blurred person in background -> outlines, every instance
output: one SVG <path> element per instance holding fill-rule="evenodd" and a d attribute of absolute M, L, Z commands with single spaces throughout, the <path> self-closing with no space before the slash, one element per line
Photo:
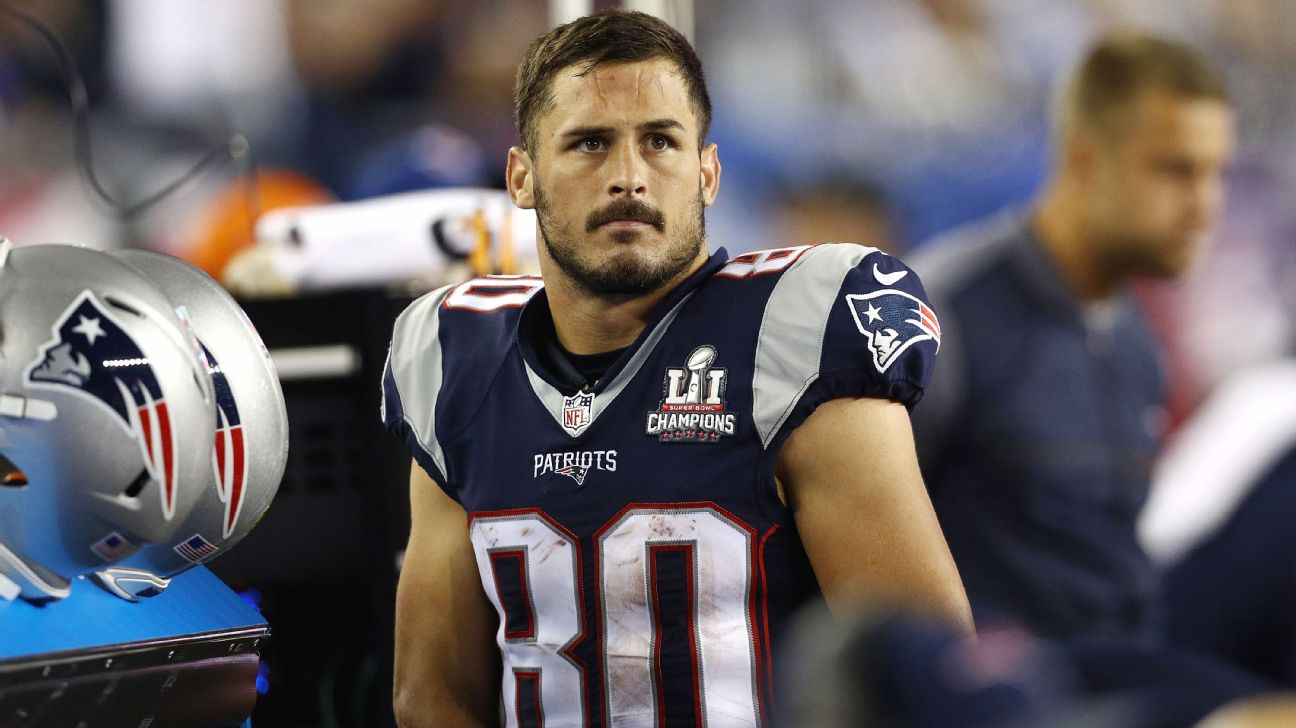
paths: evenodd
<path fill-rule="evenodd" d="M 1177 432 L 1156 469 L 1152 492 L 1139 524 L 1142 541 L 1153 560 L 1165 570 L 1164 607 L 1167 617 L 1167 638 L 1171 643 L 1203 650 L 1290 688 L 1296 688 L 1296 529 L 1291 528 L 1296 519 L 1296 350 L 1284 358 L 1238 369 L 1220 384 Z"/>
<path fill-rule="evenodd" d="M 1231 87 L 1238 89 L 1239 171 L 1230 178 L 1230 210 L 1221 232 L 1222 242 L 1184 283 L 1160 297 L 1166 326 L 1182 334 L 1170 341 L 1178 350 L 1181 372 L 1180 415 L 1183 419 L 1154 471 L 1152 491 L 1139 523 L 1141 539 L 1154 562 L 1165 570 L 1164 598 L 1169 642 L 1206 651 L 1291 688 L 1296 684 L 1296 530 L 1296 377 L 1296 216 L 1290 203 L 1296 175 L 1296 87 L 1287 81 L 1296 58 L 1296 5 L 1253 0 L 1220 3 L 1211 39 L 1216 52 L 1229 63 Z"/>
<path fill-rule="evenodd" d="M 890 254 L 899 254 L 899 242 L 896 238 L 893 211 L 883 192 L 876 185 L 857 179 L 846 173 L 826 174 L 816 181 L 806 184 L 788 185 L 773 202 L 773 217 L 778 240 L 793 244 L 817 242 L 856 241 L 878 248 Z"/>
<path fill-rule="evenodd" d="M 909 249 L 930 235 L 1025 198 L 1038 183 L 1045 139 L 1042 109 L 1053 67 L 1080 54 L 1093 27 L 1089 5 L 1048 0 L 1006 3 L 977 0 L 824 0 L 794 4 L 770 0 L 720 0 L 699 4 L 698 41 L 711 59 L 720 131 L 726 140 L 727 184 L 747 197 L 778 196 L 777 181 L 796 180 L 809 185 L 838 169 L 866 170 L 866 178 L 879 184 L 894 207 L 896 239 Z M 779 223 L 759 204 L 735 212 L 714 214 L 716 230 L 736 239 L 759 239 L 768 226 Z"/>
<path fill-rule="evenodd" d="M 792 646 L 779 663 L 780 728 L 837 728 L 848 725 L 875 728 L 1241 728 L 1273 728 L 1296 725 L 1296 692 L 1279 692 L 1245 674 L 1222 668 L 1208 656 L 1115 642 L 1088 644 L 1040 639 L 1009 623 L 979 630 L 976 642 L 918 616 L 876 610 L 834 619 L 822 611 L 804 610 L 794 623 Z"/>
<path fill-rule="evenodd" d="M 1226 380 L 1247 369 L 1290 354 L 1290 339 L 1296 302 L 1296 207 L 1290 204 L 1296 189 L 1296 85 L 1289 82 L 1296 60 L 1296 3 L 1277 3 L 1266 0 L 1212 0 L 1196 3 L 1199 12 L 1186 14 L 1205 18 L 1193 34 L 1225 68 L 1237 115 L 1239 148 L 1229 176 L 1228 206 L 1219 224 L 1218 243 L 1209 247 L 1192 270 L 1173 283 L 1140 284 L 1139 293 L 1166 352 L 1171 385 L 1169 407 L 1172 429 L 1184 422 Z M 1158 0 L 1141 15 L 1170 22 L 1166 0 Z M 1245 336 L 1237 335 L 1239 310 L 1247 310 Z M 1174 490 L 1177 483 L 1166 481 L 1166 490 Z"/>
<path fill-rule="evenodd" d="M 497 185 L 503 170 L 486 163 L 488 150 L 502 155 L 508 144 L 491 138 L 490 129 L 510 126 L 510 77 L 475 86 L 476 98 L 467 98 L 460 79 L 481 61 L 482 52 L 470 52 L 484 44 L 479 24 L 489 19 L 524 35 L 533 27 L 512 2 L 485 6 L 422 0 L 384 0 L 363 4 L 335 3 L 324 6 L 304 0 L 286 3 L 285 33 L 293 65 L 306 91 L 293 152 L 294 163 L 332 188 L 341 200 L 355 200 L 433 187 Z M 524 47 L 526 38 L 517 38 L 509 47 Z M 502 42 L 505 36 L 498 34 L 492 40 Z M 483 140 L 495 142 L 484 148 Z"/>
<path fill-rule="evenodd" d="M 74 239 L 98 248 L 146 247 L 209 263 L 206 238 L 226 233 L 206 226 L 251 231 L 247 219 L 274 207 L 290 176 L 295 187 L 314 186 L 313 199 L 356 199 L 430 187 L 496 184 L 501 170 L 487 167 L 478 134 L 464 132 L 462 123 L 495 117 L 495 127 L 509 126 L 508 91 L 481 86 L 475 106 L 459 91 L 454 102 L 446 100 L 471 62 L 463 48 L 484 46 L 492 39 L 463 30 L 471 10 L 418 0 L 381 0 L 354 9 L 350 5 L 238 0 L 214 5 L 195 0 L 122 0 L 90 5 L 59 0 L 25 0 L 14 7 L 48 26 L 57 42 L 67 46 L 90 95 L 86 126 L 78 129 L 69 111 L 69 81 L 59 67 L 57 52 L 29 25 L 6 14 L 0 18 L 0 210 L 7 233 L 20 241 Z M 238 189 L 252 160 L 270 172 L 250 194 Z M 501 25 L 529 17 L 510 3 L 489 12 Z M 96 199 L 83 179 L 90 164 L 112 201 Z M 238 161 L 223 148 L 236 133 L 249 151 Z M 185 183 L 142 209 L 130 209 L 180 178 Z M 78 150 L 85 129 L 94 146 Z M 501 157 L 508 143 L 495 140 Z M 197 171 L 193 166 L 215 151 Z"/>
<path fill-rule="evenodd" d="M 76 167 L 67 89 L 54 52 L 31 27 L 7 11 L 0 14 L 0 226 L 0 233 L 16 243 L 74 241 L 92 248 L 105 249 L 118 246 L 119 229 L 113 221 L 106 219 L 104 208 L 89 196 Z M 26 0 L 6 4 L 6 9 L 38 16 L 62 39 L 73 61 L 86 69 L 89 108 L 98 109 L 105 103 L 101 71 L 105 49 L 104 10 L 100 5 L 65 0 Z"/>
<path fill-rule="evenodd" d="M 1223 204 L 1224 174 L 1235 145 L 1233 114 L 1222 79 L 1196 50 L 1149 35 L 1121 34 L 1105 38 L 1092 49 L 1065 88 L 1054 117 L 1054 170 L 1035 205 L 950 233 L 917 257 L 916 264 L 946 320 L 943 360 L 923 407 L 915 411 L 915 431 L 924 475 L 979 620 L 1010 617 L 1037 634 L 1051 637 L 1112 636 L 1154 639 L 1159 632 L 1156 571 L 1136 539 L 1135 521 L 1147 495 L 1150 468 L 1162 435 L 1164 380 L 1155 341 L 1126 284 L 1136 277 L 1170 278 L 1182 273 L 1205 244 Z"/>

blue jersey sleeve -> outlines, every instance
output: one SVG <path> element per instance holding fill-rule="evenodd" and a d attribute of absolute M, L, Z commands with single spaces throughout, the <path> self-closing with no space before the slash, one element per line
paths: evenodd
<path fill-rule="evenodd" d="M 762 319 L 754 383 L 754 417 L 766 447 L 771 447 L 795 429 L 819 404 L 832 399 L 848 397 L 875 397 L 889 399 L 911 408 L 919 401 L 930 378 L 940 341 L 940 325 L 916 274 L 897 259 L 872 248 L 850 244 L 829 244 L 812 248 L 784 272 L 771 293 Z"/>
<path fill-rule="evenodd" d="M 513 347 L 519 311 L 543 286 L 541 279 L 530 276 L 489 276 L 438 289 L 415 301 L 397 318 L 383 378 L 382 415 L 385 426 L 404 443 L 414 458 L 452 499 L 459 501 L 459 477 L 452 454 L 466 435 L 493 379 Z"/>
<path fill-rule="evenodd" d="M 941 336 L 940 324 L 917 275 L 896 258 L 880 252 L 872 252 L 847 271 L 827 320 L 820 369 L 820 378 L 841 387 L 835 396 L 872 396 L 888 398 L 910 407 L 919 402 L 930 379 Z"/>

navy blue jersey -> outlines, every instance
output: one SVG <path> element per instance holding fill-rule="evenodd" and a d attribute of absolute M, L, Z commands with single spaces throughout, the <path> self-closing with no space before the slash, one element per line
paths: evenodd
<path fill-rule="evenodd" d="M 554 336 L 548 303 L 538 277 L 487 277 L 434 291 L 413 303 L 397 321 L 384 380 L 384 421 L 408 446 L 416 460 L 469 514 L 469 530 L 485 592 L 500 614 L 498 641 L 503 657 L 503 700 L 508 726 L 545 726 L 764 725 L 771 709 L 771 644 L 794 609 L 819 592 L 790 513 L 777 495 L 773 466 L 781 443 L 822 401 L 847 396 L 884 397 L 912 406 L 921 397 L 939 342 L 939 327 L 916 275 L 892 257 L 859 245 L 833 244 L 748 253 L 725 263 L 723 250 L 665 299 L 643 332 L 597 382 L 578 390 L 545 368 L 536 343 Z"/>

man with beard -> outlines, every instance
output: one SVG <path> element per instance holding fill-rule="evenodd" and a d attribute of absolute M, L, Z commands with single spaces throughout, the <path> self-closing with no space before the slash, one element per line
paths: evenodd
<path fill-rule="evenodd" d="M 1171 278 L 1183 272 L 1203 244 L 1222 207 L 1224 171 L 1234 149 L 1234 121 L 1221 79 L 1196 52 L 1180 44 L 1142 35 L 1114 35 L 1095 45 L 1064 89 L 1054 118 L 1054 173 L 1034 207 L 948 234 L 913 261 L 946 316 L 943 363 L 913 421 L 924 476 L 979 622 L 996 617 L 1011 617 L 1042 636 L 1156 637 L 1156 574 L 1136 538 L 1136 519 L 1148 492 L 1149 471 L 1161 432 L 1164 383 L 1154 339 L 1126 284 L 1135 277 Z"/>
<path fill-rule="evenodd" d="M 787 617 L 807 600 L 822 599 L 840 613 L 863 599 L 931 615 L 965 630 L 971 625 L 967 602 L 918 473 L 906 407 L 920 398 L 939 342 L 939 326 L 915 275 L 890 256 L 856 244 L 804 246 L 739 255 L 708 254 L 702 211 L 716 199 L 721 171 L 715 144 L 706 143 L 711 111 L 699 59 L 682 35 L 649 15 L 610 11 L 558 27 L 533 43 L 519 69 L 515 101 L 523 147 L 510 149 L 506 182 L 516 205 L 537 210 L 542 277 L 485 277 L 435 291 L 413 303 L 397 321 L 384 379 L 383 420 L 410 448 L 412 528 L 398 590 L 394 707 L 402 725 L 677 725 L 756 726 L 770 721 L 772 666 Z"/>

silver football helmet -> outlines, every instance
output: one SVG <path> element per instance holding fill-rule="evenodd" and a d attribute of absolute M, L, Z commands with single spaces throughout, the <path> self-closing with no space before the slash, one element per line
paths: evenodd
<path fill-rule="evenodd" d="M 97 574 L 98 581 L 111 592 L 129 600 L 158 593 L 168 585 L 170 578 L 195 565 L 205 562 L 239 541 L 250 532 L 274 498 L 285 469 L 288 443 L 288 424 L 284 398 L 274 366 L 256 330 L 233 298 L 215 281 L 199 269 L 169 256 L 145 251 L 114 251 L 109 255 L 136 268 L 170 299 L 192 328 L 206 356 L 217 405 L 214 422 L 216 429 L 210 465 L 197 507 L 183 520 L 169 540 L 152 544 Z"/>
<path fill-rule="evenodd" d="M 66 245 L 14 247 L 0 237 L 0 596 L 11 599 L 18 594 L 35 601 L 61 598 L 69 594 L 70 580 L 119 561 L 148 543 L 167 541 L 196 505 L 209 476 L 215 413 L 213 389 L 197 343 L 166 297 L 137 270 L 103 253 Z"/>

